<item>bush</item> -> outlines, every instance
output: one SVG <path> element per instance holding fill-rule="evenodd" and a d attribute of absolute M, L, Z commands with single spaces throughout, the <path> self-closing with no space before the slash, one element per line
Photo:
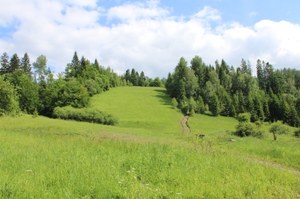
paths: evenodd
<path fill-rule="evenodd" d="M 114 125 L 118 122 L 116 118 L 109 114 L 102 112 L 101 111 L 89 108 L 85 108 L 77 109 L 70 106 L 65 106 L 67 107 L 56 107 L 54 110 L 53 115 L 56 119 L 57 118 L 68 120 L 84 121 L 87 122 L 103 124 L 108 125 Z"/>
<path fill-rule="evenodd" d="M 241 122 L 237 125 L 235 133 L 233 134 L 242 137 L 252 136 L 255 137 L 259 137 L 259 138 L 263 137 L 263 132 L 256 124 L 248 122 Z"/>

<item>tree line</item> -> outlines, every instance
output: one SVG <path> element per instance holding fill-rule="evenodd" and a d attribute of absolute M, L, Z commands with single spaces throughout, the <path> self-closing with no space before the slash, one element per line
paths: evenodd
<path fill-rule="evenodd" d="M 242 59 L 240 66 L 235 68 L 228 65 L 223 59 L 221 63 L 217 60 L 214 65 L 206 65 L 199 56 L 195 56 L 191 61 L 189 66 L 185 58 L 180 58 L 179 62 L 175 68 L 174 72 L 169 73 L 166 83 L 167 92 L 173 99 L 173 103 L 181 109 L 184 114 L 203 113 L 209 113 L 215 116 L 219 115 L 235 117 L 241 113 L 250 113 L 252 122 L 259 121 L 268 121 L 272 122 L 280 120 L 292 126 L 300 126 L 300 71 L 293 69 L 276 69 L 269 63 L 257 59 L 256 67 L 257 71 L 256 77 L 252 75 L 250 63 Z"/>
<path fill-rule="evenodd" d="M 126 81 L 124 82 L 128 85 L 134 86 L 151 87 L 163 87 L 165 82 L 165 80 L 157 77 L 153 79 L 150 78 L 146 76 L 142 70 L 140 73 L 133 68 L 130 70 L 131 69 L 127 69 L 125 73 L 122 77 L 122 79 Z"/>
<path fill-rule="evenodd" d="M 258 60 L 256 64 L 256 76 L 252 75 L 250 62 L 242 60 L 239 67 L 229 66 L 224 60 L 216 61 L 214 65 L 206 65 L 199 56 L 195 56 L 191 61 L 189 66 L 185 59 L 181 57 L 174 71 L 168 75 L 167 79 L 156 78 L 152 79 L 146 76 L 143 71 L 139 72 L 134 69 L 127 69 L 123 75 L 118 75 L 110 67 L 106 68 L 100 65 L 97 59 L 92 62 L 84 57 L 79 58 L 75 51 L 71 61 L 66 67 L 64 72 L 57 75 L 53 73 L 47 65 L 47 58 L 41 54 L 32 64 L 27 53 L 20 58 L 16 53 L 11 56 L 4 52 L 0 58 L 0 115 L 15 114 L 21 111 L 30 114 L 37 114 L 54 117 L 54 108 L 63 107 L 83 108 L 88 107 L 91 96 L 104 92 L 113 87 L 129 85 L 134 86 L 165 86 L 168 94 L 172 97 L 172 101 L 184 114 L 203 113 L 208 113 L 215 116 L 219 115 L 236 117 L 241 113 L 250 113 L 251 121 L 275 121 L 280 120 L 292 126 L 300 126 L 300 71 L 293 69 L 275 69 L 270 63 Z M 84 113 L 88 119 L 92 114 Z M 99 114 L 100 119 L 103 115 Z"/>
<path fill-rule="evenodd" d="M 116 74 L 110 67 L 106 68 L 100 65 L 96 58 L 93 63 L 84 57 L 79 58 L 76 51 L 71 61 L 67 65 L 64 73 L 61 73 L 56 76 L 47 65 L 47 57 L 41 54 L 32 64 L 27 53 L 21 58 L 16 54 L 12 54 L 11 59 L 5 51 L 0 58 L 0 115 L 16 114 L 20 112 L 31 114 L 38 114 L 51 117 L 58 117 L 54 113 L 55 107 L 65 107 L 70 106 L 76 108 L 83 108 L 89 106 L 90 97 L 94 95 L 108 90 L 113 87 L 128 85 L 136 85 L 131 83 L 131 79 L 126 79 L 126 74 L 121 76 Z M 153 86 L 155 81 L 147 77 L 141 72 L 144 80 L 141 86 Z M 98 115 L 97 120 L 92 118 L 91 121 L 101 121 L 100 117 L 106 117 L 105 114 L 100 113 L 87 114 L 86 112 L 81 114 L 90 116 L 86 118 L 91 118 L 90 115 Z M 70 112 L 69 115 L 71 115 L 70 109 L 65 109 Z M 159 86 L 161 86 L 161 82 L 159 79 Z M 135 72 L 139 77 L 139 72 Z M 85 111 L 87 109 L 80 109 Z"/>

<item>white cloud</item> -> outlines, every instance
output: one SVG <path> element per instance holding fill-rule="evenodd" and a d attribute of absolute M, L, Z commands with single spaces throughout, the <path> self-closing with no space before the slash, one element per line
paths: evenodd
<path fill-rule="evenodd" d="M 169 10 L 160 6 L 159 1 L 154 0 L 144 3 L 124 4 L 104 10 L 98 6 L 96 0 L 82 1 L 84 0 L 70 1 L 57 0 L 47 1 L 32 0 L 30 4 L 20 0 L 10 0 L 4 7 L 0 6 L 0 28 L 8 25 L 17 22 L 17 29 L 9 39 L 0 37 L 0 48 L 10 54 L 17 52 L 21 57 L 24 52 L 30 53 L 32 61 L 40 54 L 46 55 L 49 61 L 49 65 L 57 72 L 64 71 L 65 66 L 71 59 L 75 50 L 82 55 L 92 60 L 96 57 L 104 66 L 110 66 L 116 71 L 122 73 L 128 68 L 134 67 L 139 70 L 143 70 L 149 76 L 166 76 L 168 72 L 172 72 L 180 57 L 184 56 L 188 61 L 195 55 L 201 56 L 205 62 L 213 64 L 215 60 L 224 58 L 228 64 L 238 66 L 242 58 L 250 60 L 254 66 L 257 58 L 261 58 L 277 66 L 288 66 L 300 68 L 300 26 L 286 21 L 277 22 L 268 20 L 259 21 L 252 27 L 247 27 L 237 23 L 224 23 L 218 10 L 209 7 L 205 7 L 194 15 L 183 18 L 171 16 Z M 112 23 L 107 26 L 105 22 L 99 23 L 100 19 Z"/>
<path fill-rule="evenodd" d="M 158 18 L 167 16 L 169 12 L 165 9 L 158 7 L 158 1 L 148 1 L 148 3 L 144 4 L 139 3 L 131 4 L 126 4 L 110 8 L 107 12 L 107 15 L 108 19 L 112 20 L 114 19 L 118 19 L 122 21 L 128 21 L 145 19 Z"/>
<path fill-rule="evenodd" d="M 209 21 L 217 21 L 221 20 L 221 13 L 216 9 L 212 8 L 208 6 L 205 6 L 204 8 L 194 15 L 194 18 L 197 18 Z"/>

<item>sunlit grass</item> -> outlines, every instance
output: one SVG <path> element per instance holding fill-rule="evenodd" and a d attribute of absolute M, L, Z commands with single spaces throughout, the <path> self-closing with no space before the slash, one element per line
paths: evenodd
<path fill-rule="evenodd" d="M 68 136 L 53 133 L 43 136 L 38 136 L 34 134 L 24 134 L 20 132 L 1 133 L 0 156 L 0 195 L 4 198 L 92 198 L 136 198 L 187 197 L 222 198 L 226 197 L 233 198 L 270 198 L 274 197 L 285 198 L 295 198 L 299 189 L 299 181 L 296 176 L 250 162 L 216 150 L 206 145 L 194 145 L 188 146 L 172 144 L 140 143 L 133 143 L 129 141 L 93 139 L 94 137 L 73 134 Z"/>
<path fill-rule="evenodd" d="M 0 118 L 0 198 L 297 198 L 300 194 L 300 176 L 285 169 L 262 163 L 255 160 L 270 161 L 275 161 L 292 169 L 299 168 L 299 149 L 300 139 L 287 135 L 278 136 L 278 141 L 274 142 L 271 134 L 267 133 L 263 139 L 234 137 L 230 132 L 234 129 L 237 123 L 236 119 L 225 117 L 213 117 L 205 115 L 196 115 L 189 120 L 193 134 L 182 133 L 180 123 L 182 116 L 180 112 L 172 107 L 170 98 L 164 94 L 164 89 L 148 88 L 125 87 L 115 89 L 94 97 L 91 106 L 112 114 L 119 118 L 119 124 L 115 126 L 107 126 L 82 122 L 67 121 L 24 115 L 16 118 L 6 117 Z M 194 134 L 205 134 L 204 139 L 199 139 Z M 235 142 L 230 142 L 229 138 L 234 138 Z"/>
<path fill-rule="evenodd" d="M 154 88 L 132 87 L 118 87 L 120 88 L 115 88 L 108 92 L 94 97 L 91 103 L 91 107 L 96 107 L 115 116 L 119 119 L 118 127 L 124 127 L 134 129 L 140 129 L 140 133 L 153 134 L 159 136 L 167 135 L 167 136 L 179 134 L 181 130 L 180 121 L 182 116 L 180 112 L 172 107 L 170 103 L 170 98 L 165 94 L 165 90 L 162 88 Z"/>

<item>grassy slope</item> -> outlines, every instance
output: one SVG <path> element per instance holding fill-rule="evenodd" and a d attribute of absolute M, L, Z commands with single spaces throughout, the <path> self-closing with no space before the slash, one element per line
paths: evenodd
<path fill-rule="evenodd" d="M 96 107 L 119 118 L 119 125 L 117 126 L 133 129 L 139 129 L 138 133 L 152 134 L 158 136 L 163 136 L 167 134 L 167 136 L 177 134 L 181 130 L 180 123 L 181 115 L 179 111 L 175 111 L 170 104 L 170 99 L 165 94 L 165 90 L 160 88 L 150 88 L 134 87 L 136 88 L 128 87 L 122 87 L 113 89 L 109 92 L 104 93 L 93 98 L 91 107 Z"/>
<path fill-rule="evenodd" d="M 260 155 L 263 159 L 268 155 L 257 153 L 258 149 L 262 149 L 266 146 L 273 150 L 282 150 L 287 158 L 292 154 L 286 144 L 293 142 L 293 146 L 299 145 L 299 141 L 290 137 L 279 137 L 282 141 L 279 148 L 273 145 L 270 140 L 240 139 L 233 143 L 226 142 L 230 135 L 225 131 L 234 129 L 236 121 L 231 118 L 214 118 L 202 115 L 198 115 L 190 119 L 192 131 L 206 134 L 205 140 L 198 140 L 193 137 L 182 136 L 180 124 L 181 114 L 170 106 L 170 99 L 163 94 L 163 89 L 126 87 L 113 89 L 94 98 L 91 105 L 119 117 L 119 125 L 114 127 L 68 121 L 55 120 L 42 117 L 33 118 L 29 116 L 14 118 L 5 117 L 0 119 L 0 198 L 164 198 L 295 198 L 299 197 L 300 183 L 299 176 L 269 165 L 262 165 L 248 158 L 244 158 L 237 153 Z M 293 159 L 299 157 L 299 149 L 295 149 Z"/>

